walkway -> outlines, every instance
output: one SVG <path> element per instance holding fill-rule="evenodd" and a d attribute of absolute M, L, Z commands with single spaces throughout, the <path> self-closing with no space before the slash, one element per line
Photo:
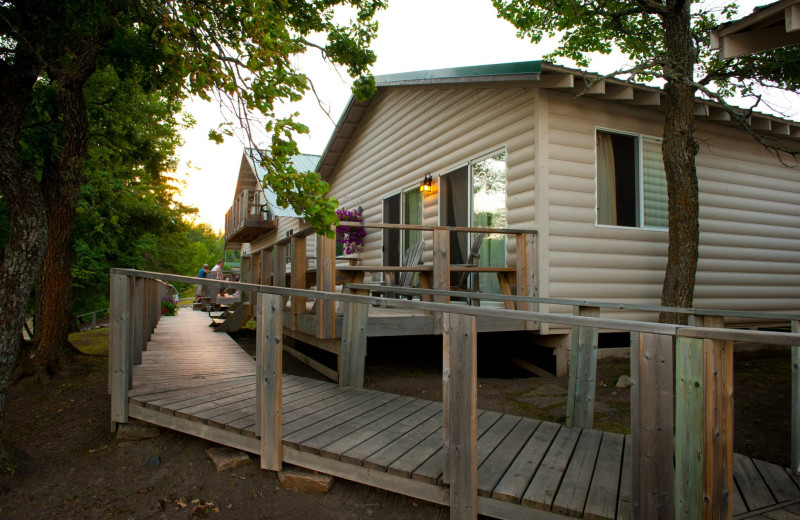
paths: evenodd
<path fill-rule="evenodd" d="M 340 388 L 333 383 L 284 374 L 282 401 L 282 429 L 284 462 L 447 506 L 447 487 L 442 481 L 442 403 L 360 389 Z M 556 519 L 565 516 L 592 519 L 626 519 L 631 518 L 630 437 L 596 430 L 569 429 L 560 425 L 488 411 L 478 411 L 478 476 L 480 513 L 500 518 Z M 129 416 L 256 454 L 261 453 L 256 432 L 255 363 L 227 334 L 213 332 L 206 314 L 183 308 L 176 317 L 163 317 L 133 373 L 133 385 L 129 394 Z M 735 454 L 734 476 L 737 487 L 733 509 L 738 518 L 800 519 L 800 487 L 783 468 Z"/>

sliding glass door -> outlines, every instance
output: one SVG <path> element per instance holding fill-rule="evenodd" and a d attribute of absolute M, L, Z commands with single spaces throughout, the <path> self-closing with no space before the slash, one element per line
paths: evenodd
<path fill-rule="evenodd" d="M 470 162 L 466 165 L 440 176 L 440 224 L 449 226 L 464 227 L 506 228 L 506 153 L 502 151 Z M 478 248 L 474 235 L 460 233 L 451 233 L 451 264 L 466 264 L 470 259 L 471 253 L 479 254 L 478 265 L 482 266 L 501 267 L 505 266 L 505 255 L 506 239 L 504 234 L 486 233 Z M 498 294 L 500 290 L 496 275 L 492 273 L 483 273 L 478 276 L 477 285 L 474 280 L 469 284 L 471 288 Z M 461 276 L 453 276 L 453 285 L 459 285 Z"/>
<path fill-rule="evenodd" d="M 422 225 L 422 193 L 415 187 L 387 197 L 383 201 L 383 222 L 393 224 Z M 404 253 L 410 246 L 422 240 L 422 230 L 394 229 L 383 229 L 383 265 L 401 265 Z"/>

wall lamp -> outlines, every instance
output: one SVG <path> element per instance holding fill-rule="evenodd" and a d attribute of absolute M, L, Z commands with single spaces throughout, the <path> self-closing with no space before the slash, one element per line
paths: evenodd
<path fill-rule="evenodd" d="M 432 192 L 432 178 L 430 174 L 426 174 L 425 178 L 423 180 L 420 184 L 420 191 L 424 193 L 428 193 Z"/>

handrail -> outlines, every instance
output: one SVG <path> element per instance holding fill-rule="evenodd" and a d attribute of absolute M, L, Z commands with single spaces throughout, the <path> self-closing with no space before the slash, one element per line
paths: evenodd
<path fill-rule="evenodd" d="M 480 300 L 540 303 L 578 307 L 591 307 L 622 310 L 635 310 L 653 312 L 666 312 L 680 314 L 745 318 L 768 320 L 772 319 L 782 321 L 800 320 L 800 313 L 774 313 L 762 311 L 743 311 L 712 309 L 671 307 L 652 305 L 619 303 L 596 301 L 523 296 L 487 293 L 427 289 L 423 288 L 392 287 L 392 292 L 407 295 L 442 295 Z M 368 284 L 359 284 L 347 283 L 347 287 L 356 290 L 367 290 L 386 291 L 385 287 Z"/>
<path fill-rule="evenodd" d="M 592 302 L 578 302 L 579 313 L 573 316 L 509 309 L 498 309 L 271 286 L 116 268 L 111 270 L 112 320 L 109 385 L 112 393 L 112 424 L 127 422 L 128 394 L 133 364 L 140 363 L 141 348 L 152 325 L 159 294 L 165 286 L 157 286 L 156 279 L 232 288 L 259 293 L 259 334 L 257 339 L 256 418 L 262 468 L 280 470 L 284 459 L 281 434 L 281 353 L 284 324 L 285 297 L 344 302 L 345 312 L 340 361 L 343 367 L 357 366 L 360 359 L 363 381 L 363 360 L 366 344 L 366 325 L 369 306 L 442 312 L 444 361 L 443 392 L 444 481 L 450 484 L 450 504 L 454 511 L 465 503 L 477 506 L 476 391 L 477 317 L 504 318 L 575 326 L 576 350 L 596 351 L 596 331 L 600 328 L 639 332 L 638 341 L 632 344 L 631 367 L 633 384 L 631 409 L 633 503 L 636 517 L 646 518 L 660 511 L 670 517 L 677 506 L 690 517 L 728 518 L 733 494 L 732 392 L 733 341 L 741 340 L 793 346 L 793 364 L 800 358 L 800 328 L 796 319 L 792 321 L 792 332 L 724 329 L 721 316 L 697 315 L 696 324 L 689 326 L 602 318 L 585 313 Z M 595 375 L 589 357 L 579 357 L 570 375 L 570 394 L 594 384 Z M 567 417 L 581 416 L 594 399 L 579 392 L 582 398 L 568 403 Z M 792 439 L 800 434 L 798 403 L 792 405 Z M 792 447 L 792 469 L 800 471 L 800 454 Z M 793 369 L 793 391 L 800 389 L 799 372 Z M 479 298 L 485 294 L 459 292 L 459 296 Z M 340 385 L 358 386 L 358 380 L 340 381 Z"/>
<path fill-rule="evenodd" d="M 694 326 L 581 316 L 575 316 L 542 312 L 467 306 L 449 303 L 438 303 L 341 293 L 289 288 L 248 283 L 203 279 L 180 275 L 167 275 L 160 273 L 118 268 L 112 268 L 111 273 L 148 279 L 157 278 L 217 287 L 233 288 L 257 293 L 320 299 L 371 305 L 388 308 L 424 310 L 470 315 L 471 316 L 544 322 L 572 326 L 578 326 L 688 337 L 707 337 L 701 335 L 702 331 L 708 331 L 709 338 L 718 339 L 772 343 L 779 345 L 800 345 L 800 334 L 784 332 L 699 328 Z M 481 293 L 456 292 L 458 296 L 471 298 L 485 296 Z M 392 287 L 392 292 L 400 288 Z"/>

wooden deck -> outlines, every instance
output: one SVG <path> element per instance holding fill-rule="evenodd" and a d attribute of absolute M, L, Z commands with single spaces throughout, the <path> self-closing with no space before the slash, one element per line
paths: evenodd
<path fill-rule="evenodd" d="M 282 401 L 282 433 L 284 462 L 440 504 L 448 505 L 448 488 L 442 481 L 442 404 L 364 389 L 341 388 L 332 383 L 284 374 Z M 596 430 L 581 429 L 488 411 L 478 411 L 478 480 L 480 513 L 499 518 L 557 519 L 563 516 L 592 519 L 631 519 L 630 437 Z M 255 362 L 226 334 L 213 333 L 207 314 L 183 309 L 176 317 L 162 317 L 142 357 L 142 364 L 134 366 L 132 387 L 129 393 L 129 416 L 256 454 L 261 453 L 256 429 Z M 734 514 L 739 518 L 800 519 L 800 486 L 782 467 L 735 454 L 733 467 L 735 481 Z"/>

